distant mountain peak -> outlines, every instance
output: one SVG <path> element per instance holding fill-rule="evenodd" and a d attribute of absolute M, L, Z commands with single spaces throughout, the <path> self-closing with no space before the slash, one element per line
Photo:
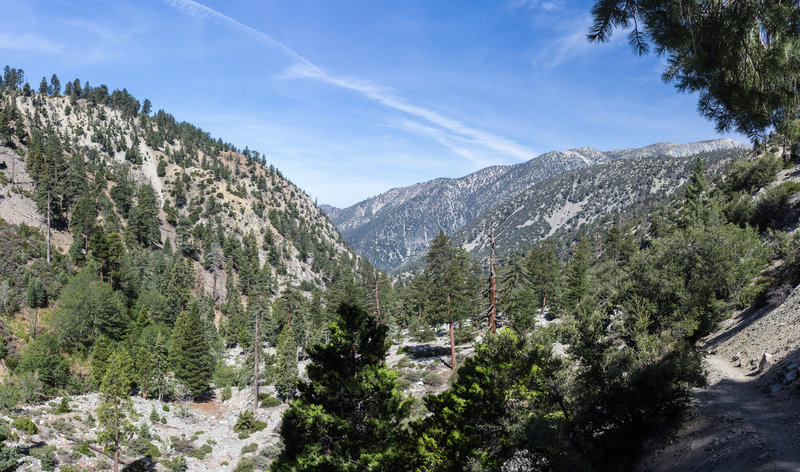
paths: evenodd
<path fill-rule="evenodd" d="M 635 160 L 647 158 L 676 158 L 720 150 L 750 148 L 746 144 L 726 138 L 686 144 L 660 143 L 640 148 L 604 152 L 589 146 L 544 153 L 524 163 L 488 167 L 459 178 L 440 178 L 406 187 L 395 188 L 346 208 L 326 212 L 348 242 L 363 256 L 371 260 L 376 267 L 388 271 L 398 268 L 416 254 L 425 250 L 433 236 L 442 228 L 447 234 L 453 234 L 483 213 L 506 202 L 540 182 L 563 173 L 620 160 Z"/>

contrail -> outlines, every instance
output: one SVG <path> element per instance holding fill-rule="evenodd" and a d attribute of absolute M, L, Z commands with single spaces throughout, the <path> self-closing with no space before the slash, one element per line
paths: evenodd
<path fill-rule="evenodd" d="M 508 138 L 474 128 L 421 106 L 415 105 L 396 95 L 389 89 L 369 81 L 330 75 L 297 52 L 263 32 L 259 31 L 209 7 L 192 0 L 170 0 L 170 5 L 185 11 L 194 16 L 213 20 L 266 46 L 278 49 L 296 62 L 283 73 L 282 78 L 300 78 L 315 79 L 331 85 L 356 92 L 363 96 L 388 108 L 411 115 L 435 125 L 451 134 L 449 138 L 486 148 L 525 162 L 538 154 L 534 151 Z M 449 144 L 450 140 L 438 140 L 459 154 L 472 159 L 471 154 L 465 155 L 462 147 L 455 147 Z"/>

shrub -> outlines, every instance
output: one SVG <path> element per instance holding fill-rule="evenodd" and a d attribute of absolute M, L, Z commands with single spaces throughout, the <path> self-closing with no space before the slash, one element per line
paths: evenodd
<path fill-rule="evenodd" d="M 726 193 L 731 194 L 740 191 L 753 192 L 758 190 L 772 181 L 783 166 L 782 160 L 777 156 L 773 154 L 767 154 L 753 161 L 747 160 L 740 160 L 733 163 L 727 174 L 724 186 Z"/>
<path fill-rule="evenodd" d="M 728 221 L 743 227 L 752 221 L 756 206 L 751 196 L 748 193 L 740 192 L 733 195 L 730 200 L 723 206 L 723 213 Z"/>
<path fill-rule="evenodd" d="M 753 217 L 753 223 L 763 230 L 768 226 L 773 226 L 781 222 L 785 214 L 789 209 L 789 198 L 794 192 L 796 186 L 794 182 L 785 182 L 777 186 L 769 188 L 758 200 Z"/>
<path fill-rule="evenodd" d="M 248 409 L 240 413 L 233 428 L 234 432 L 240 433 L 240 438 L 243 433 L 248 435 L 254 432 L 263 430 L 267 425 L 266 423 L 255 419 L 254 413 Z"/>
<path fill-rule="evenodd" d="M 436 386 L 441 385 L 443 381 L 442 381 L 441 377 L 433 372 L 426 372 L 422 378 L 423 384 L 430 386 Z"/>
<path fill-rule="evenodd" d="M 71 411 L 70 405 L 69 404 L 70 398 L 65 396 L 64 398 L 63 396 L 54 413 L 61 414 L 67 413 Z"/>
<path fill-rule="evenodd" d="M 172 437 L 172 446 L 175 451 L 181 453 L 185 453 L 193 451 L 195 448 L 194 444 L 190 440 L 183 438 L 176 438 Z"/>
<path fill-rule="evenodd" d="M 234 472 L 253 472 L 255 469 L 255 460 L 251 457 L 245 457 L 240 459 L 233 471 Z"/>
<path fill-rule="evenodd" d="M 161 463 L 171 472 L 186 472 L 187 468 L 186 458 L 182 455 L 170 460 L 166 460 Z"/>
<path fill-rule="evenodd" d="M 272 408 L 280 405 L 283 403 L 281 400 L 270 395 L 271 396 L 264 396 L 261 400 L 259 405 L 263 408 Z"/>
<path fill-rule="evenodd" d="M 222 389 L 221 394 L 221 401 L 224 402 L 228 400 L 232 397 L 232 393 L 231 388 L 230 386 L 227 386 Z"/>
<path fill-rule="evenodd" d="M 29 418 L 25 417 L 18 417 L 12 422 L 11 426 L 16 429 L 30 435 L 37 434 L 38 432 L 38 428 Z"/>
<path fill-rule="evenodd" d="M 56 446 L 44 445 L 44 446 L 31 448 L 29 452 L 30 456 L 40 460 L 42 471 L 55 471 L 56 460 L 55 458 Z"/>
<path fill-rule="evenodd" d="M 737 308 L 743 309 L 750 307 L 759 308 L 763 306 L 767 303 L 767 296 L 768 288 L 772 282 L 772 278 L 762 277 L 757 280 L 753 283 L 742 288 L 736 295 Z"/>
<path fill-rule="evenodd" d="M 241 452 L 242 456 L 243 454 L 252 453 L 256 451 L 258 447 L 258 443 L 250 443 L 242 448 Z"/>
<path fill-rule="evenodd" d="M 191 451 L 187 455 L 190 457 L 196 458 L 200 460 L 204 459 L 204 457 L 212 452 L 212 448 L 210 444 L 205 444 L 200 447 Z"/>
<path fill-rule="evenodd" d="M 94 457 L 95 455 L 94 451 L 91 450 L 86 442 L 83 442 L 80 447 L 79 450 L 80 454 L 81 454 L 88 457 Z"/>

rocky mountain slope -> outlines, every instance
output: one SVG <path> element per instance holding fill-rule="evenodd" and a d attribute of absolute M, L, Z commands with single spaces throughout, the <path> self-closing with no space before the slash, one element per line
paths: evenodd
<path fill-rule="evenodd" d="M 670 143 L 661 143 L 641 148 L 603 152 L 589 147 L 546 153 L 524 163 L 510 166 L 493 166 L 457 179 L 438 179 L 408 187 L 396 188 L 347 208 L 332 211 L 329 216 L 344 237 L 359 253 L 372 261 L 380 270 L 394 270 L 427 247 L 434 235 L 441 229 L 451 235 L 482 213 L 512 198 L 537 183 L 566 172 L 620 160 L 632 160 L 658 156 L 681 158 L 700 152 L 748 148 L 745 144 L 729 139 L 721 139 L 681 145 Z"/>
<path fill-rule="evenodd" d="M 11 115 L 10 126 L 18 135 L 0 141 L 0 168 L 4 177 L 0 186 L 0 217 L 13 224 L 23 223 L 43 229 L 46 219 L 32 198 L 35 188 L 26 163 L 35 129 L 44 129 L 61 140 L 66 153 L 80 156 L 88 169 L 86 177 L 91 185 L 99 186 L 105 195 L 100 217 L 104 225 L 125 226 L 127 215 L 121 205 L 123 191 L 115 196 L 114 187 L 122 187 L 131 192 L 145 184 L 151 186 L 158 200 L 161 243 L 168 241 L 194 260 L 208 291 L 212 289 L 212 276 L 208 269 L 210 253 L 215 240 L 223 249 L 227 238 L 254 238 L 260 266 L 267 263 L 279 283 L 306 281 L 323 288 L 337 265 L 357 257 L 326 216 L 307 195 L 251 150 L 241 151 L 184 122 L 180 123 L 162 110 L 150 116 L 126 112 L 126 107 L 70 97 L 26 96 L 20 93 L 9 98 L 2 109 L 6 116 Z M 55 225 L 53 240 L 56 250 L 67 252 L 74 238 L 67 226 L 69 215 L 67 210 L 64 223 Z M 224 294 L 224 275 L 215 288 Z"/>
<path fill-rule="evenodd" d="M 719 173 L 727 166 L 731 157 L 744 154 L 732 149 L 678 157 L 652 157 L 618 160 L 561 174 L 530 187 L 509 200 L 482 214 L 453 235 L 454 243 L 463 245 L 472 256 L 481 259 L 489 254 L 489 222 L 493 220 L 496 250 L 499 255 L 528 248 L 536 242 L 564 232 L 575 231 L 583 225 L 593 223 L 616 214 L 625 214 L 631 211 L 645 212 L 663 202 L 685 183 L 698 157 L 706 163 L 710 176 Z"/>

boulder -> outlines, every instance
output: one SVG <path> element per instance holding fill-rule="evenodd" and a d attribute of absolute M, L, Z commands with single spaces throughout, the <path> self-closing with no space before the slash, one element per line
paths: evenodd
<path fill-rule="evenodd" d="M 784 380 L 784 384 L 788 384 L 796 380 L 798 376 L 798 371 L 796 370 L 790 370 L 786 375 Z"/>

